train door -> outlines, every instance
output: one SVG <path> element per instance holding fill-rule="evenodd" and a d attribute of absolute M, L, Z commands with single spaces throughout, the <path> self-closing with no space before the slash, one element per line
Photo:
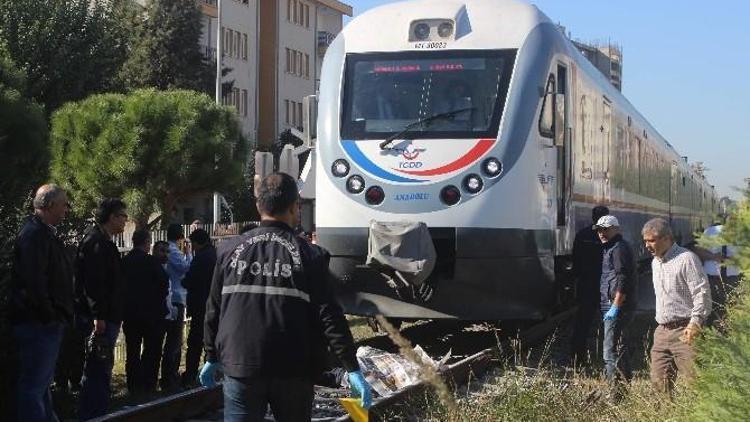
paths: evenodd
<path fill-rule="evenodd" d="M 557 93 L 562 95 L 562 101 L 557 102 L 558 110 L 557 108 L 558 119 L 562 124 L 557 125 L 555 132 L 557 150 L 556 165 L 556 175 L 557 185 L 556 194 L 557 226 L 565 226 L 567 222 L 567 212 L 570 196 L 570 169 L 571 141 L 569 125 L 570 120 L 570 106 L 569 83 L 567 67 L 558 63 L 557 70 Z"/>

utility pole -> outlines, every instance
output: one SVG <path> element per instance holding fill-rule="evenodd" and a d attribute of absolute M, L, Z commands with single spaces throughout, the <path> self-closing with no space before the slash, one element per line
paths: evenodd
<path fill-rule="evenodd" d="M 223 34 L 222 25 L 222 0 L 217 0 L 217 7 L 216 50 L 216 73 L 215 100 L 217 105 L 221 107 L 222 99 L 222 85 L 221 81 L 222 77 L 222 58 L 223 54 L 222 47 L 222 38 Z M 213 192 L 213 222 L 214 226 L 220 221 L 220 201 L 218 192 Z"/>

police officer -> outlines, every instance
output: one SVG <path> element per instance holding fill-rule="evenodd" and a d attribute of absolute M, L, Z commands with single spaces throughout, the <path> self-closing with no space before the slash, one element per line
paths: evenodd
<path fill-rule="evenodd" d="M 277 421 L 295 421 L 310 420 L 313 400 L 313 381 L 322 372 L 326 341 L 347 372 L 350 385 L 361 395 L 363 407 L 370 407 L 371 389 L 359 369 L 351 334 L 341 309 L 335 302 L 327 284 L 329 256 L 326 251 L 296 236 L 292 228 L 298 220 L 298 192 L 295 180 L 287 174 L 275 173 L 268 176 L 260 183 L 256 204 L 262 220 L 260 226 L 237 238 L 220 244 L 209 298 L 206 309 L 204 343 L 207 361 L 199 376 L 204 387 L 214 385 L 214 372 L 220 368 L 225 376 L 223 384 L 225 420 L 263 421 L 268 403 Z"/>

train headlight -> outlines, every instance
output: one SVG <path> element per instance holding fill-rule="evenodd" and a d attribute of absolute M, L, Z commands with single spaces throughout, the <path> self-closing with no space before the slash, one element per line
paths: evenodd
<path fill-rule="evenodd" d="M 372 186 L 368 188 L 365 194 L 365 199 L 368 204 L 373 205 L 378 205 L 382 203 L 385 198 L 385 194 L 382 188 L 378 186 Z"/>
<path fill-rule="evenodd" d="M 451 36 L 453 32 L 453 24 L 450 22 L 443 22 L 445 23 L 441 23 L 438 27 L 438 35 L 443 38 L 447 38 Z"/>
<path fill-rule="evenodd" d="M 361 176 L 357 175 L 352 175 L 354 176 L 349 177 L 346 183 L 346 187 L 349 192 L 353 194 L 358 194 L 362 192 L 365 188 L 365 184 L 364 180 Z"/>
<path fill-rule="evenodd" d="M 414 32 L 414 37 L 419 40 L 426 40 L 429 36 L 431 31 L 430 26 L 426 23 L 420 23 L 414 26 L 413 34 Z"/>
<path fill-rule="evenodd" d="M 461 196 L 459 189 L 454 186 L 450 185 L 443 188 L 440 193 L 440 197 L 443 203 L 450 206 L 457 204 L 460 200 Z"/>
<path fill-rule="evenodd" d="M 337 177 L 345 177 L 349 173 L 350 167 L 349 163 L 343 159 L 338 159 L 333 162 L 331 169 L 333 175 Z"/>
<path fill-rule="evenodd" d="M 481 191 L 483 187 L 483 182 L 480 176 L 476 174 L 470 174 L 464 178 L 463 184 L 465 189 L 471 194 L 475 194 Z"/>
<path fill-rule="evenodd" d="M 486 176 L 491 177 L 495 177 L 501 174 L 503 169 L 502 163 L 496 158 L 491 157 L 483 161 L 482 168 Z"/>

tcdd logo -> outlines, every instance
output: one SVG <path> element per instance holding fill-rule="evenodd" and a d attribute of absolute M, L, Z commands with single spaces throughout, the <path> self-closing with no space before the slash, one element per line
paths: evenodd
<path fill-rule="evenodd" d="M 416 148 L 413 144 L 409 144 L 401 151 L 404 158 L 411 161 L 417 159 L 421 152 L 425 151 L 424 149 Z"/>
<path fill-rule="evenodd" d="M 422 162 L 414 161 L 408 161 L 404 162 L 400 162 L 399 164 L 399 168 L 404 169 L 417 169 L 422 167 L 423 163 Z"/>

